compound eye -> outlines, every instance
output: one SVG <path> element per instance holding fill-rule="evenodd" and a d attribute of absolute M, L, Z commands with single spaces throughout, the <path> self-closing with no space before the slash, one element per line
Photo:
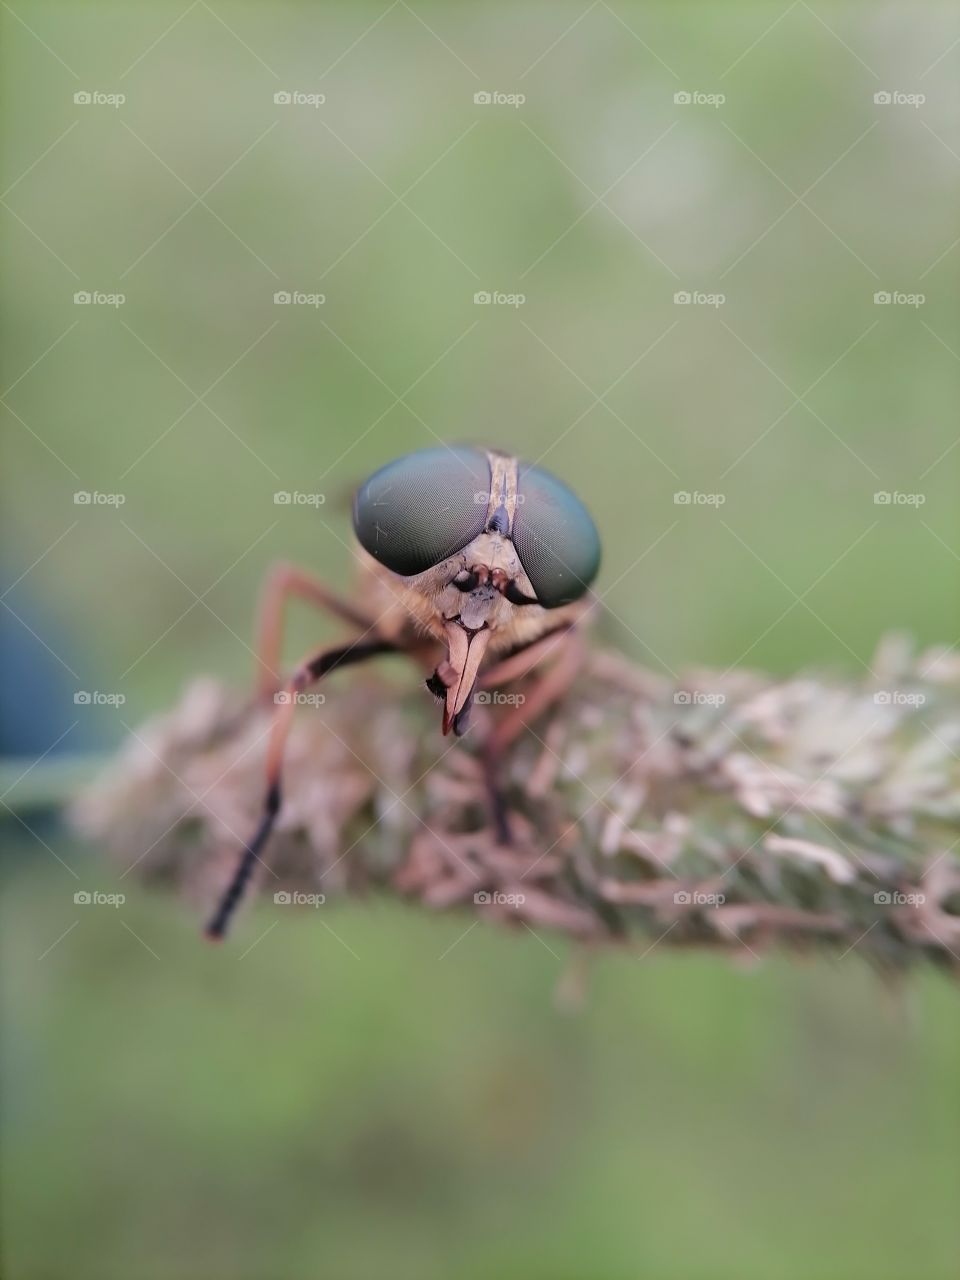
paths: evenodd
<path fill-rule="evenodd" d="M 519 500 L 514 521 L 512 538 L 522 564 L 541 605 L 546 608 L 554 608 L 576 601 L 586 592 L 598 572 L 601 556 L 600 539 L 592 518 L 583 504 L 570 489 L 554 476 L 538 467 L 520 465 L 518 486 Z"/>
<path fill-rule="evenodd" d="M 433 567 L 467 546 L 484 528 L 491 477 L 488 457 L 483 450 L 470 447 L 435 447 L 405 455 L 378 470 L 359 489 L 354 500 L 353 519 L 355 533 L 363 548 L 390 570 L 402 576 L 413 576 Z"/>

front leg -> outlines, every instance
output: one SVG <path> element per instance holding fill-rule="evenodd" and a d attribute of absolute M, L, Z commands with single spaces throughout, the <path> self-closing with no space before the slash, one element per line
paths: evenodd
<path fill-rule="evenodd" d="M 334 669 L 362 661 L 374 656 L 396 651 L 394 643 L 382 639 L 366 640 L 359 639 L 346 646 L 321 651 L 300 665 L 289 679 L 282 694 L 276 695 L 274 717 L 271 727 L 266 760 L 266 786 L 260 820 L 252 837 L 241 853 L 233 875 L 205 929 L 206 936 L 212 940 L 221 940 L 275 825 L 282 801 L 281 785 L 284 750 L 296 705 L 296 695 Z"/>
<path fill-rule="evenodd" d="M 551 663 L 530 686 L 524 700 L 511 707 L 494 726 L 483 747 L 484 769 L 492 819 L 498 842 L 504 845 L 512 843 L 507 808 L 501 781 L 501 763 L 507 751 L 526 727 L 559 701 L 567 693 L 583 664 L 584 648 L 581 633 L 573 626 L 563 628 L 526 646 L 486 672 L 481 683 L 488 688 L 506 680 L 513 680 L 544 663 Z"/>
<path fill-rule="evenodd" d="M 270 569 L 263 583 L 258 610 L 256 645 L 258 691 L 266 698 L 281 685 L 281 659 L 285 606 L 290 597 L 300 598 L 330 613 L 366 633 L 374 627 L 375 621 L 362 610 L 332 591 L 316 576 L 288 562 L 279 562 Z"/>

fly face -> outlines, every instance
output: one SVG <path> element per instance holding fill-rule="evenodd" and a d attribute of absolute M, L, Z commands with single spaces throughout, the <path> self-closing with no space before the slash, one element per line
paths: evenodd
<path fill-rule="evenodd" d="M 590 514 L 569 488 L 548 472 L 504 454 L 466 446 L 440 447 L 405 455 L 376 472 L 359 490 L 354 501 L 354 529 L 363 548 L 386 570 L 402 579 L 411 614 L 447 647 L 447 655 L 428 684 L 444 701 L 443 731 L 463 732 L 476 678 L 491 639 L 512 627 L 519 612 L 530 610 L 524 630 L 529 638 L 550 628 L 549 612 L 574 603 L 586 595 L 600 565 L 600 541 Z"/>

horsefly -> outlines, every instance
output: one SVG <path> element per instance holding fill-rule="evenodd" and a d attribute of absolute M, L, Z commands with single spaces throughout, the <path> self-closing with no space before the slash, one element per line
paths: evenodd
<path fill-rule="evenodd" d="M 477 690 L 495 689 L 537 671 L 537 679 L 524 699 L 510 702 L 481 745 L 494 824 L 500 842 L 510 842 L 506 808 L 497 786 L 497 762 L 526 725 L 554 704 L 566 691 L 581 662 L 581 631 L 601 556 L 600 537 L 586 508 L 567 486 L 545 470 L 504 453 L 471 446 L 438 446 L 406 455 L 380 468 L 356 491 L 352 518 L 361 560 L 360 605 L 341 599 L 310 574 L 287 564 L 276 567 L 266 581 L 260 613 L 258 640 L 259 690 L 274 706 L 266 763 L 265 793 L 259 823 L 205 929 L 209 939 L 222 939 L 281 810 L 283 752 L 296 705 L 303 691 L 333 670 L 382 654 L 406 653 L 427 673 L 426 686 L 442 705 L 442 734 L 464 735 Z M 291 595 L 306 598 L 358 630 L 351 642 L 310 655 L 277 687 L 284 605 Z"/>

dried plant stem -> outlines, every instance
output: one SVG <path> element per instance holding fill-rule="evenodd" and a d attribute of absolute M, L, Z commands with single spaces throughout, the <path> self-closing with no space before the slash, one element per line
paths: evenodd
<path fill-rule="evenodd" d="M 263 891 L 323 893 L 330 911 L 338 894 L 377 891 L 419 900 L 426 906 L 557 931 L 586 942 L 639 947 L 699 944 L 755 956 L 773 944 L 858 952 L 891 969 L 924 958 L 960 971 L 960 658 L 946 650 L 913 657 L 906 644 L 889 640 L 876 655 L 870 679 L 855 683 L 812 675 L 780 680 L 750 672 L 691 673 L 682 687 L 606 651 L 595 651 L 564 705 L 523 737 L 503 765 L 514 843 L 498 846 L 490 828 L 483 770 L 475 749 L 497 708 L 482 706 L 464 743 L 440 738 L 433 698 L 412 686 L 409 669 L 397 666 L 389 679 L 364 673 L 332 678 L 317 703 L 302 708 L 290 739 L 280 826 L 257 878 Z M 214 900 L 257 818 L 268 712 L 208 679 L 192 684 L 176 709 L 146 725 L 74 807 L 76 825 L 146 877 L 173 879 L 188 889 L 200 909 Z"/>

